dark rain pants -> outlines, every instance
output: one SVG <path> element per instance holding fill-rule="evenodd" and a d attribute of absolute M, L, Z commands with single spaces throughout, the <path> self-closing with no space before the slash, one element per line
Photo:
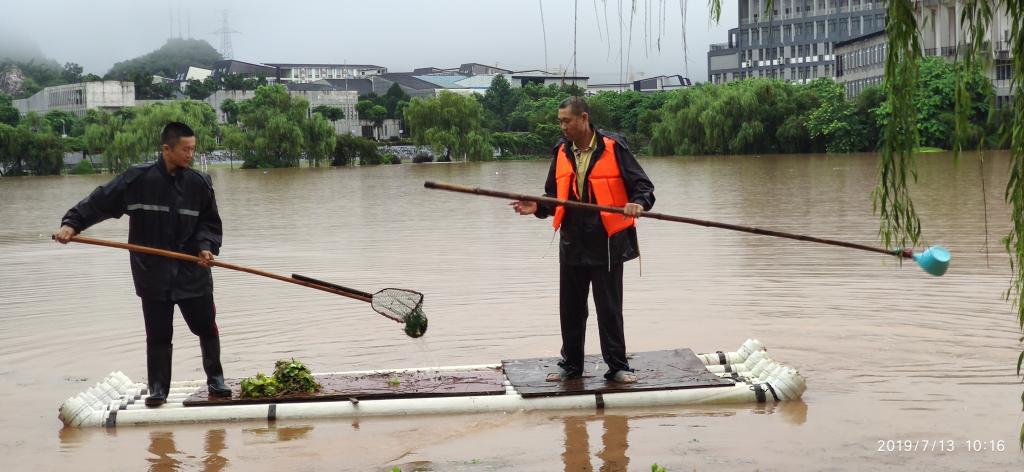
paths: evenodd
<path fill-rule="evenodd" d="M 610 379 L 620 370 L 631 371 L 626 356 L 623 321 L 622 303 L 623 299 L 623 265 L 583 266 L 560 264 L 560 317 L 562 340 L 562 360 L 559 364 L 567 373 L 569 377 L 577 376 L 583 373 L 584 352 L 589 292 L 592 285 L 597 315 L 601 349 L 604 361 L 609 369 L 605 376 Z"/>
<path fill-rule="evenodd" d="M 178 305 L 185 321 L 191 331 L 202 339 L 208 337 L 217 338 L 219 334 L 215 319 L 216 311 L 213 294 L 176 301 L 162 301 L 150 299 L 142 299 L 142 304 L 145 321 L 147 349 L 151 352 L 156 349 L 170 349 L 172 345 L 174 304 Z"/>

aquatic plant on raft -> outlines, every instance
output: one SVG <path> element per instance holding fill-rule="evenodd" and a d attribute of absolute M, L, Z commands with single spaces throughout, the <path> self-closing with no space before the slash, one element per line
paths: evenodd
<path fill-rule="evenodd" d="M 261 398 L 272 397 L 289 394 L 314 393 L 321 390 L 322 386 L 315 380 L 309 368 L 300 361 L 293 358 L 289 360 L 280 360 L 276 362 L 273 376 L 268 378 L 265 374 L 259 373 L 255 376 L 241 380 L 241 398 Z"/>

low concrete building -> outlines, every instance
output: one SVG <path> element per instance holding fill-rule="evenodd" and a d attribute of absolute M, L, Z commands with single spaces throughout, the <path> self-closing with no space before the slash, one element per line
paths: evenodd
<path fill-rule="evenodd" d="M 380 141 L 388 140 L 399 137 L 403 132 L 400 120 L 394 119 L 385 119 L 380 127 L 376 127 L 373 122 L 366 120 L 361 120 L 359 130 L 352 130 L 352 134 L 363 136 L 361 137 L 376 139 Z"/>
<path fill-rule="evenodd" d="M 13 106 L 23 115 L 33 112 L 43 114 L 53 110 L 59 110 L 72 113 L 81 116 L 85 114 L 87 110 L 95 109 L 107 111 L 115 111 L 123 108 L 136 106 L 134 82 L 108 81 L 87 82 L 47 87 L 28 98 L 13 101 Z"/>
<path fill-rule="evenodd" d="M 691 86 L 692 82 L 687 78 L 680 75 L 661 76 L 651 77 L 634 81 L 630 83 L 592 84 L 588 84 L 587 89 L 587 94 L 592 96 L 605 91 L 612 92 L 635 91 L 647 93 L 674 90 Z"/>
<path fill-rule="evenodd" d="M 321 105 L 339 107 L 344 113 L 344 118 L 332 123 L 337 134 L 352 134 L 384 140 L 399 136 L 402 131 L 397 120 L 387 120 L 379 127 L 375 127 L 372 122 L 361 120 L 355 106 L 358 102 L 359 92 L 352 90 L 318 90 L 323 84 L 289 84 L 288 89 L 289 96 L 305 98 L 309 103 L 308 113 L 312 114 L 313 108 Z M 215 111 L 221 123 L 226 123 L 227 117 L 221 108 L 224 101 L 228 99 L 239 102 L 255 97 L 255 91 L 243 91 L 239 90 L 225 91 L 221 90 L 216 92 L 205 100 Z"/>
<path fill-rule="evenodd" d="M 503 74 L 507 76 L 513 72 L 513 71 L 495 66 L 490 66 L 477 63 L 465 63 L 460 65 L 457 71 L 467 76 L 484 75 L 492 75 Z"/>
<path fill-rule="evenodd" d="M 574 76 L 560 75 L 538 70 L 531 70 L 529 71 L 513 72 L 509 78 L 510 83 L 513 88 L 519 88 L 529 84 L 536 84 L 544 86 L 554 85 L 558 86 L 565 85 L 576 85 L 586 91 L 589 77 L 585 76 Z"/>
<path fill-rule="evenodd" d="M 639 80 L 633 82 L 633 90 L 641 92 L 649 92 L 675 90 L 693 85 L 689 79 L 680 75 L 663 75 Z"/>

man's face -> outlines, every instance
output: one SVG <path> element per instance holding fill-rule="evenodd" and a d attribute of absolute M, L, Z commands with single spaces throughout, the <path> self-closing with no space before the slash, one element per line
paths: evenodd
<path fill-rule="evenodd" d="M 567 108 L 558 109 L 558 118 L 561 130 L 564 136 L 571 141 L 576 141 L 586 136 L 589 129 L 589 116 L 587 112 L 584 112 L 579 115 L 575 115 L 568 106 Z"/>
<path fill-rule="evenodd" d="M 193 135 L 192 137 L 182 137 L 177 140 L 173 147 L 165 144 L 162 148 L 165 161 L 175 168 L 185 168 L 190 166 L 192 161 L 196 145 L 196 139 Z"/>

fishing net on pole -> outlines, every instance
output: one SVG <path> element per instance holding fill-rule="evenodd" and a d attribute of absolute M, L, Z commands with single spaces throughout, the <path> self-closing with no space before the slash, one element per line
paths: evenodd
<path fill-rule="evenodd" d="M 373 294 L 371 302 L 372 309 L 378 313 L 395 321 L 406 324 L 404 330 L 407 335 L 414 338 L 422 337 L 427 328 L 427 318 L 422 309 L 422 305 L 424 297 L 422 293 L 410 290 L 394 288 L 385 288 Z"/>
<path fill-rule="evenodd" d="M 371 303 L 372 310 L 394 321 L 405 324 L 404 330 L 407 335 L 414 338 L 421 337 L 427 329 L 427 319 L 422 309 L 424 295 L 417 291 L 395 288 L 385 288 L 373 294 L 327 282 L 298 274 L 292 274 L 292 279 L 308 283 L 317 288 Z"/>

